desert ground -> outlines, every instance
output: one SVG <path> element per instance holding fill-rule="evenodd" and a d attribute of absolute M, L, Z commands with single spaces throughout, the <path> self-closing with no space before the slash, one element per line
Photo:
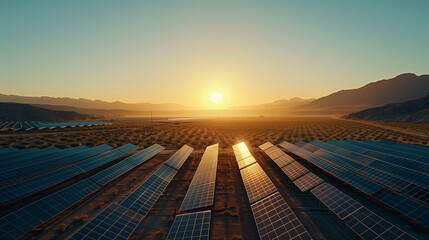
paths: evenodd
<path fill-rule="evenodd" d="M 275 144 L 285 140 L 290 142 L 318 140 L 325 141 L 332 139 L 342 140 L 346 139 L 363 140 L 367 139 L 376 140 L 386 139 L 405 143 L 429 146 L 429 124 L 383 123 L 360 122 L 331 118 L 303 117 L 275 118 L 259 117 L 252 118 L 225 118 L 205 119 L 194 121 L 162 122 L 137 121 L 121 122 L 115 122 L 109 126 L 88 127 L 38 131 L 34 130 L 14 133 L 4 133 L 0 135 L 0 148 L 14 147 L 23 148 L 35 147 L 44 148 L 54 146 L 61 148 L 75 147 L 80 145 L 93 146 L 105 143 L 114 147 L 129 143 L 142 147 L 147 147 L 156 143 L 178 148 L 186 143 L 196 149 L 203 149 L 209 144 L 219 143 L 221 148 L 228 148 L 242 140 L 254 147 L 269 141 Z"/>

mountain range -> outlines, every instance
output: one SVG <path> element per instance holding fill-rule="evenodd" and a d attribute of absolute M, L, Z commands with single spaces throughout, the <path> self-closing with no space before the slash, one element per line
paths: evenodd
<path fill-rule="evenodd" d="M 372 121 L 399 122 L 429 123 L 429 95 L 425 96 L 425 97 L 414 100 L 408 101 L 401 103 L 395 103 L 384 105 L 384 106 L 367 109 L 362 111 L 350 114 L 345 117 L 347 119 L 357 120 Z"/>
<path fill-rule="evenodd" d="M 0 102 L 0 121 L 43 121 L 52 122 L 71 121 L 82 120 L 95 119 L 91 116 L 70 111 L 58 111 L 41 108 L 33 106 L 27 104 L 13 103 L 8 103 Z"/>
<path fill-rule="evenodd" d="M 390 79 L 386 79 L 370 83 L 364 86 L 355 89 L 341 90 L 317 99 L 303 99 L 299 98 L 283 99 L 269 103 L 256 105 L 235 107 L 218 111 L 198 109 L 198 108 L 169 103 L 160 104 L 144 103 L 138 103 L 110 102 L 99 100 L 92 100 L 81 98 L 77 99 L 65 97 L 34 97 L 0 94 L 0 102 L 12 102 L 29 104 L 35 107 L 59 111 L 72 111 L 80 114 L 107 117 L 125 117 L 150 116 L 151 112 L 158 116 L 205 116 L 214 115 L 237 116 L 247 116 L 264 115 L 268 116 L 329 115 L 335 115 L 339 116 L 375 107 L 379 107 L 391 103 L 396 103 L 408 101 L 429 95 L 429 75 L 422 75 L 418 76 L 412 73 L 405 73 Z"/>

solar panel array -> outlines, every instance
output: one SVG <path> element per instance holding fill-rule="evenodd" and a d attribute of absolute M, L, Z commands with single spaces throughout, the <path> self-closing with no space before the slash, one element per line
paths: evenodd
<path fill-rule="evenodd" d="M 429 204 L 429 189 L 423 186 L 416 184 L 393 173 L 373 167 L 371 164 L 369 167 L 364 158 L 369 158 L 364 155 L 357 154 L 342 148 L 330 144 L 317 141 L 312 142 L 312 143 L 322 148 L 343 157 L 342 159 L 337 158 L 336 163 L 361 174 L 388 187 L 392 188 L 412 198 L 414 198 Z M 379 161 L 375 157 L 372 162 Z"/>
<path fill-rule="evenodd" d="M 99 185 L 87 179 L 86 179 L 61 190 L 55 193 L 34 202 L 24 207 L 1 218 L 0 219 L 0 239 L 17 239 L 29 232 L 36 227 L 47 221 L 66 209 L 83 199 L 98 189 Z"/>
<path fill-rule="evenodd" d="M 216 178 L 218 157 L 219 149 L 219 145 L 215 144 L 207 147 L 202 157 L 201 161 L 191 182 L 187 192 L 180 208 L 180 211 L 185 211 L 213 205 Z"/>
<path fill-rule="evenodd" d="M 371 158 L 365 155 L 361 155 L 368 150 L 352 145 L 348 148 L 349 144 L 344 144 L 338 141 L 328 141 L 334 145 L 317 141 L 313 141 L 312 148 L 320 148 L 313 153 L 307 151 L 295 145 L 285 142 L 281 143 L 282 146 L 336 176 L 360 190 L 423 224 L 429 227 L 429 209 L 425 204 L 428 200 L 429 192 L 425 187 L 403 179 L 391 171 L 381 170 L 375 167 L 375 163 L 379 162 L 384 167 L 390 163 L 382 163 L 378 158 Z M 340 172 L 330 171 L 335 168 L 340 168 Z M 352 150 L 357 150 L 360 152 L 351 154 Z M 397 169 L 403 170 L 403 167 L 396 165 Z M 360 154 L 362 157 L 355 157 Z M 331 168 L 325 167 L 330 165 Z M 396 191 L 389 190 L 391 188 Z M 383 197 L 388 195 L 390 197 Z M 344 147 L 343 150 L 340 146 Z"/>
<path fill-rule="evenodd" d="M 142 150 L 137 153 L 106 169 L 90 177 L 94 181 L 101 185 L 104 185 L 122 175 L 137 166 L 145 162 L 163 150 L 165 148 L 157 144 L 155 144 L 150 147 Z"/>
<path fill-rule="evenodd" d="M 49 187 L 67 180 L 80 174 L 87 172 L 119 158 L 136 149 L 138 147 L 128 144 L 113 150 L 84 160 L 76 163 L 41 175 L 1 188 L 0 189 L 0 203 L 7 204 L 13 202 Z"/>
<path fill-rule="evenodd" d="M 111 125 L 112 123 L 105 121 L 82 122 L 53 122 L 49 123 L 45 122 L 31 122 L 23 121 L 25 122 L 17 121 L 13 121 L 11 122 L 4 122 L 0 123 L 0 131 L 12 131 L 25 130 L 40 129 L 38 130 L 47 129 L 63 128 L 72 127 L 97 126 L 104 125 Z"/>
<path fill-rule="evenodd" d="M 240 170 L 245 188 L 251 205 L 252 211 L 258 231 L 260 239 L 312 239 L 307 231 L 280 194 L 272 182 L 257 162 Z M 239 162 L 243 160 L 242 156 L 247 156 L 251 154 L 246 145 L 243 142 L 233 146 L 237 162 Z M 261 146 L 261 148 L 266 150 L 273 148 L 272 144 L 267 143 Z"/>
<path fill-rule="evenodd" d="M 268 142 L 260 146 L 259 146 L 281 169 L 293 182 L 302 192 L 304 192 L 320 184 L 323 180 L 309 171 L 309 170 L 300 164 L 291 157 L 276 146 L 272 145 L 272 144 Z M 271 147 L 263 149 L 263 145 L 267 146 L 271 146 Z M 286 161 L 283 159 L 287 159 Z"/>
<path fill-rule="evenodd" d="M 186 240 L 190 239 L 201 240 L 209 240 L 210 224 L 211 214 L 211 210 L 206 211 L 202 211 L 177 215 L 167 236 L 166 240 Z"/>
<path fill-rule="evenodd" d="M 31 157 L 27 161 L 23 160 L 18 164 L 8 164 L 14 167 L 5 168 L 0 175 L 0 184 L 9 184 L 17 181 L 23 179 L 31 177 L 56 169 L 82 160 L 99 154 L 109 150 L 113 147 L 104 144 L 88 149 L 87 147 L 83 147 L 72 148 L 56 153 L 43 156 L 35 157 Z"/>
<path fill-rule="evenodd" d="M 367 240 L 378 239 L 382 240 L 383 239 L 387 240 L 392 239 L 416 239 L 400 229 L 368 209 L 361 204 L 328 183 L 324 183 L 310 191 L 321 201 L 363 239 Z"/>
<path fill-rule="evenodd" d="M 156 171 L 135 190 L 119 205 L 115 204 L 110 205 L 73 234 L 69 239 L 128 239 L 140 222 L 147 214 L 152 207 L 186 160 L 193 151 L 191 147 L 184 145 L 181 149 L 176 152 L 172 157 Z M 174 165 L 174 169 L 169 165 Z"/>

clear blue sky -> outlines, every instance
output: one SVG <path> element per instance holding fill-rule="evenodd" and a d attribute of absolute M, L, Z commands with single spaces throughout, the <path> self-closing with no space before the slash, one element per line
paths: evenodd
<path fill-rule="evenodd" d="M 429 73 L 429 1 L 257 1 L 157 1 L 20 1 L 0 1 L 0 93 L 37 96 L 41 95 L 79 97 L 112 101 L 141 102 L 172 102 L 189 105 L 208 107 L 207 99 L 212 91 L 219 91 L 224 94 L 225 106 L 261 103 L 298 96 L 304 98 L 319 97 L 341 89 L 358 87 L 372 81 L 392 77 L 404 72 Z"/>

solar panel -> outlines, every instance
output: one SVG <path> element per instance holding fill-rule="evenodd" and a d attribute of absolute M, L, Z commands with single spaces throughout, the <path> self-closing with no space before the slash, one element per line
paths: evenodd
<path fill-rule="evenodd" d="M 95 181 L 101 185 L 103 185 L 113 180 L 137 166 L 143 163 L 151 158 L 163 150 L 164 148 L 159 145 L 155 144 L 150 147 L 143 150 L 106 169 L 90 177 L 91 179 Z"/>
<path fill-rule="evenodd" d="M 191 182 L 182 204 L 179 211 L 184 211 L 192 209 L 195 209 L 212 205 L 213 203 L 215 188 L 215 184 L 217 168 L 218 156 L 218 144 L 207 147 L 205 152 L 203 156 L 195 174 Z"/>
<path fill-rule="evenodd" d="M 310 191 L 331 210 L 341 219 L 344 219 L 356 211 L 363 207 L 362 205 L 339 190 L 328 183 L 323 183 Z"/>
<path fill-rule="evenodd" d="M 239 170 L 240 169 L 241 169 L 248 166 L 253 164 L 257 162 L 256 161 L 254 157 L 253 156 L 249 156 L 251 157 L 248 157 L 240 161 L 238 161 Z"/>
<path fill-rule="evenodd" d="M 51 186 L 62 182 L 73 177 L 91 170 L 102 165 L 112 161 L 126 154 L 121 151 L 115 150 L 93 157 L 72 165 L 34 177 L 30 179 L 16 183 L 0 189 L 0 202 L 7 204 Z"/>
<path fill-rule="evenodd" d="M 185 240 L 189 239 L 196 240 L 200 240 L 209 239 L 210 230 L 211 210 L 206 210 L 208 211 L 203 211 L 192 213 L 183 214 L 177 215 L 167 236 L 167 240 Z"/>
<path fill-rule="evenodd" d="M 125 240 L 129 237 L 140 222 L 143 218 L 143 216 L 116 203 L 112 203 L 100 213 L 96 216 L 69 238 L 71 240 L 79 240 L 84 239 L 88 240 L 105 239 L 121 239 Z"/>
<path fill-rule="evenodd" d="M 97 184 L 87 179 L 86 179 L 61 190 L 48 196 L 31 203 L 18 210 L 0 218 L 0 239 L 17 239 L 29 232 L 36 227 L 47 221 L 95 191 L 100 187 Z"/>
<path fill-rule="evenodd" d="M 282 168 L 292 162 L 295 161 L 294 159 L 285 153 L 280 149 L 277 147 L 273 145 L 272 147 L 263 151 L 281 168 Z M 276 152 L 275 154 L 271 154 L 274 152 Z M 268 141 L 266 144 L 269 143 Z M 260 148 L 262 146 L 261 144 Z"/>
<path fill-rule="evenodd" d="M 286 239 L 312 239 L 312 238 L 291 209 L 278 192 L 277 192 L 251 205 L 252 210 L 256 225 L 258 230 L 259 236 L 261 240 Z"/>
<path fill-rule="evenodd" d="M 398 210 L 419 222 L 429 227 L 429 208 L 423 205 L 413 201 L 394 192 L 389 190 L 388 190 L 375 197 L 378 199 L 392 207 Z"/>
<path fill-rule="evenodd" d="M 258 147 L 260 148 L 264 151 L 265 151 L 269 148 L 273 147 L 275 145 L 271 144 L 273 143 L 267 142 L 263 144 Z"/>
<path fill-rule="evenodd" d="M 27 178 L 47 172 L 82 160 L 91 157 L 108 150 L 113 148 L 105 144 L 99 146 L 81 151 L 68 153 L 55 156 L 48 156 L 45 158 L 35 158 L 23 165 L 18 168 L 14 169 L 10 168 L 10 170 L 3 172 L 0 176 L 0 184 L 7 184 L 15 182 L 19 180 Z"/>
<path fill-rule="evenodd" d="M 294 180 L 307 173 L 308 171 L 308 169 L 307 169 L 297 162 L 295 161 L 282 168 L 282 171 L 292 180 Z"/>
<path fill-rule="evenodd" d="M 323 180 L 314 174 L 310 172 L 295 180 L 294 183 L 302 192 L 304 192 L 314 187 L 323 182 Z"/>
<path fill-rule="evenodd" d="M 277 189 L 269 178 L 259 164 L 256 163 L 252 165 L 245 168 L 240 171 L 243 181 L 250 203 L 252 203 L 269 195 L 278 190 Z"/>
<path fill-rule="evenodd" d="M 372 240 L 376 239 L 381 240 L 393 240 L 391 239 L 400 240 L 411 240 L 416 238 L 411 236 L 407 233 L 393 225 L 389 222 L 374 213 L 363 206 L 362 208 L 356 211 L 349 216 L 344 220 L 346 224 L 364 240 Z"/>
<path fill-rule="evenodd" d="M 107 208 L 75 233 L 70 239 L 127 239 L 138 225 L 140 222 L 147 214 L 158 199 L 169 183 L 174 177 L 177 171 L 165 164 L 156 171 L 135 190 L 119 205 L 110 205 L 111 207 Z M 193 149 L 185 145 L 169 159 L 170 163 L 180 168 Z"/>
<path fill-rule="evenodd" d="M 175 153 L 165 164 L 177 170 L 180 169 L 180 168 L 194 149 L 188 146 L 189 145 L 185 145 Z"/>

